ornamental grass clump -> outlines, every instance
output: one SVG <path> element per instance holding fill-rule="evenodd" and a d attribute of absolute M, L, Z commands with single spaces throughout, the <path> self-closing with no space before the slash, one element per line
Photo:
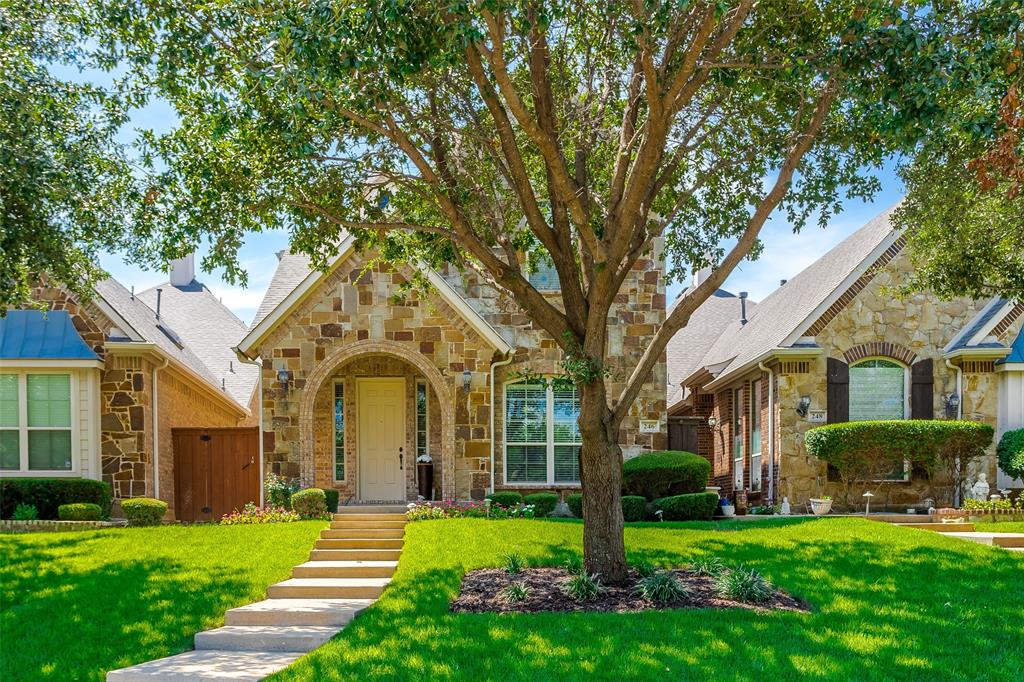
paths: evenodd
<path fill-rule="evenodd" d="M 504 570 L 510 574 L 518 574 L 524 569 L 525 563 L 521 555 L 517 553 L 509 553 L 504 556 Z"/>
<path fill-rule="evenodd" d="M 649 577 L 655 575 L 658 571 L 657 567 L 652 563 L 645 561 L 642 561 L 632 564 L 637 573 L 642 578 Z"/>
<path fill-rule="evenodd" d="M 509 604 L 515 604 L 523 602 L 529 597 L 530 591 L 529 586 L 522 582 L 513 582 L 501 589 L 500 596 L 502 600 Z"/>
<path fill-rule="evenodd" d="M 606 588 L 600 583 L 598 574 L 590 575 L 582 572 L 573 575 L 564 581 L 561 586 L 562 592 L 567 596 L 577 601 L 586 601 L 598 598 L 606 592 Z"/>
<path fill-rule="evenodd" d="M 579 575 L 584 574 L 584 563 L 582 558 L 577 555 L 572 555 L 565 559 L 563 563 L 563 568 L 572 575 Z"/>
<path fill-rule="evenodd" d="M 633 589 L 633 593 L 649 601 L 661 604 L 680 601 L 689 597 L 690 590 L 669 571 L 660 571 L 642 578 Z"/>
<path fill-rule="evenodd" d="M 761 603 L 770 598 L 773 592 L 772 586 L 763 576 L 753 569 L 746 569 L 741 565 L 721 573 L 715 578 L 715 588 L 719 596 L 744 603 Z"/>
<path fill-rule="evenodd" d="M 700 576 L 715 577 L 721 574 L 727 570 L 724 561 L 718 557 L 699 558 L 692 563 L 690 568 L 695 574 Z"/>

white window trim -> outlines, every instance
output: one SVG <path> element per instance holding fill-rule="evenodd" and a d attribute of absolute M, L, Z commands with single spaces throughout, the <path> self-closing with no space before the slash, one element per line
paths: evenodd
<path fill-rule="evenodd" d="M 911 369 L 907 364 L 892 357 L 875 355 L 858 359 L 849 365 L 849 370 L 852 371 L 856 366 L 872 360 L 883 360 L 899 366 L 904 370 L 904 413 L 903 420 L 911 419 Z M 889 478 L 877 479 L 872 482 L 881 483 L 890 483 L 909 482 L 910 478 L 910 464 L 909 460 L 904 460 L 904 474 L 903 478 Z"/>
<path fill-rule="evenodd" d="M 425 379 L 417 379 L 415 383 L 414 403 L 416 408 L 414 450 L 415 460 L 414 464 L 418 464 L 419 452 L 419 409 L 418 394 L 422 386 L 424 393 L 424 404 L 425 408 L 424 421 L 424 429 L 425 435 L 424 442 L 425 454 L 430 454 L 430 429 L 429 388 Z"/>
<path fill-rule="evenodd" d="M 0 373 L 18 375 L 18 400 L 19 466 L 18 470 L 8 469 L 0 469 L 0 477 L 79 477 L 81 468 L 79 396 L 79 379 L 78 372 L 71 368 L 34 368 L 17 369 L 4 367 Z M 27 377 L 30 374 L 68 375 L 70 396 L 70 427 L 29 427 L 27 405 Z M 28 431 L 71 431 L 71 461 L 72 465 L 70 469 L 29 469 Z M 3 427 L 3 430 L 16 430 L 11 427 Z"/>
<path fill-rule="evenodd" d="M 763 388 L 763 381 L 758 379 L 751 382 L 750 387 L 751 399 L 749 405 L 747 428 L 751 445 L 749 455 L 751 476 L 750 487 L 751 491 L 758 492 L 762 490 L 762 463 L 761 404 Z M 758 422 L 758 437 L 755 442 L 754 433 L 754 427 L 755 414 Z"/>
<path fill-rule="evenodd" d="M 340 479 L 336 478 L 337 468 L 337 424 L 335 410 L 335 404 L 337 392 L 337 386 L 341 384 L 342 390 L 342 404 L 343 418 L 346 431 L 349 427 L 345 406 L 346 390 L 343 378 L 339 378 L 332 381 L 331 404 L 331 422 L 332 426 L 331 453 L 331 459 L 332 479 L 334 483 L 346 483 L 348 479 L 349 468 L 347 460 L 348 450 L 346 437 L 343 432 L 343 447 L 344 467 L 345 477 Z"/>
<path fill-rule="evenodd" d="M 732 425 L 732 436 L 733 460 L 733 487 L 737 490 L 744 490 L 745 461 L 743 444 L 745 439 L 744 431 L 742 402 L 744 394 L 743 387 L 733 388 Z M 737 438 L 739 442 L 739 448 L 737 448 Z"/>
<path fill-rule="evenodd" d="M 525 380 L 506 382 L 503 386 L 502 415 L 502 438 L 503 442 L 502 473 L 503 482 L 506 487 L 527 488 L 574 488 L 581 487 L 581 481 L 555 482 L 554 477 L 554 455 L 555 451 L 554 432 L 554 411 L 553 388 L 550 381 L 546 381 L 546 428 L 547 442 L 515 442 L 512 446 L 546 446 L 546 481 L 513 482 L 509 480 L 507 469 L 507 450 L 509 445 L 507 437 L 507 388 L 514 385 L 531 383 Z M 581 443 L 560 443 L 557 445 L 581 445 Z"/>

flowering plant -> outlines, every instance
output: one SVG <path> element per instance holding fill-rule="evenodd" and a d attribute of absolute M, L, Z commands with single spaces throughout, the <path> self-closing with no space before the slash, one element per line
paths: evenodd
<path fill-rule="evenodd" d="M 1024 497 L 1019 497 L 1016 502 L 1010 500 L 1005 498 L 993 500 L 985 500 L 965 499 L 963 505 L 963 509 L 975 511 L 1010 511 L 1019 510 L 1024 511 Z"/>
<path fill-rule="evenodd" d="M 290 499 L 293 493 L 297 492 L 300 487 L 299 481 L 270 473 L 265 477 L 264 486 L 267 500 L 270 506 L 283 508 L 287 509 L 290 508 Z"/>
<path fill-rule="evenodd" d="M 522 518 L 534 518 L 535 514 L 533 505 L 504 506 L 492 503 L 489 506 L 486 502 L 445 500 L 437 503 L 424 502 L 420 503 L 409 503 L 406 514 L 408 521 L 456 518 L 484 518 L 499 519 Z"/>
<path fill-rule="evenodd" d="M 278 506 L 258 507 L 251 502 L 246 504 L 241 512 L 236 509 L 232 513 L 223 515 L 220 521 L 220 525 L 248 525 L 299 521 L 300 517 L 297 513 Z"/>

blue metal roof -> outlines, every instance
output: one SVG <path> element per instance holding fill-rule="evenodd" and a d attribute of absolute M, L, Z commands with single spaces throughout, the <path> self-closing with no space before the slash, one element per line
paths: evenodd
<path fill-rule="evenodd" d="M 76 360 L 98 360 L 98 355 L 88 347 L 75 328 L 67 311 L 9 310 L 5 316 L 0 318 L 0 359 L 53 359 Z"/>
<path fill-rule="evenodd" d="M 1002 363 L 1024 363 L 1024 329 L 1022 329 L 1011 347 L 1011 354 L 998 362 Z"/>

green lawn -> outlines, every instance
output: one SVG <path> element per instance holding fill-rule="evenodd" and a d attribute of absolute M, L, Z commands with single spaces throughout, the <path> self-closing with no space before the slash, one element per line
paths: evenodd
<path fill-rule="evenodd" d="M 225 609 L 264 598 L 267 586 L 288 576 L 291 567 L 305 559 L 324 522 L 314 521 L 262 526 L 172 526 L 81 532 L 0 536 L 0 680 L 103 680 L 105 671 L 191 649 L 195 632 L 222 624 Z"/>
<path fill-rule="evenodd" d="M 977 531 L 996 533 L 1024 533 L 1024 522 L 975 522 L 975 527 Z"/>
<path fill-rule="evenodd" d="M 274 680 L 618 680 L 622 679 L 779 680 L 804 679 L 863 680 L 942 680 L 1017 679 L 1024 666 L 1024 556 L 935 534 L 856 519 L 774 520 L 757 523 L 636 525 L 626 529 L 629 557 L 680 566 L 701 555 L 716 555 L 760 569 L 777 585 L 813 604 L 813 614 L 778 613 L 762 614 L 739 610 L 686 610 L 624 614 L 451 615 L 447 609 L 465 570 L 501 564 L 501 554 L 515 550 L 536 564 L 554 564 L 580 548 L 581 526 L 575 522 L 463 520 L 410 523 L 399 571 L 383 597 L 336 638 L 276 676 Z"/>

